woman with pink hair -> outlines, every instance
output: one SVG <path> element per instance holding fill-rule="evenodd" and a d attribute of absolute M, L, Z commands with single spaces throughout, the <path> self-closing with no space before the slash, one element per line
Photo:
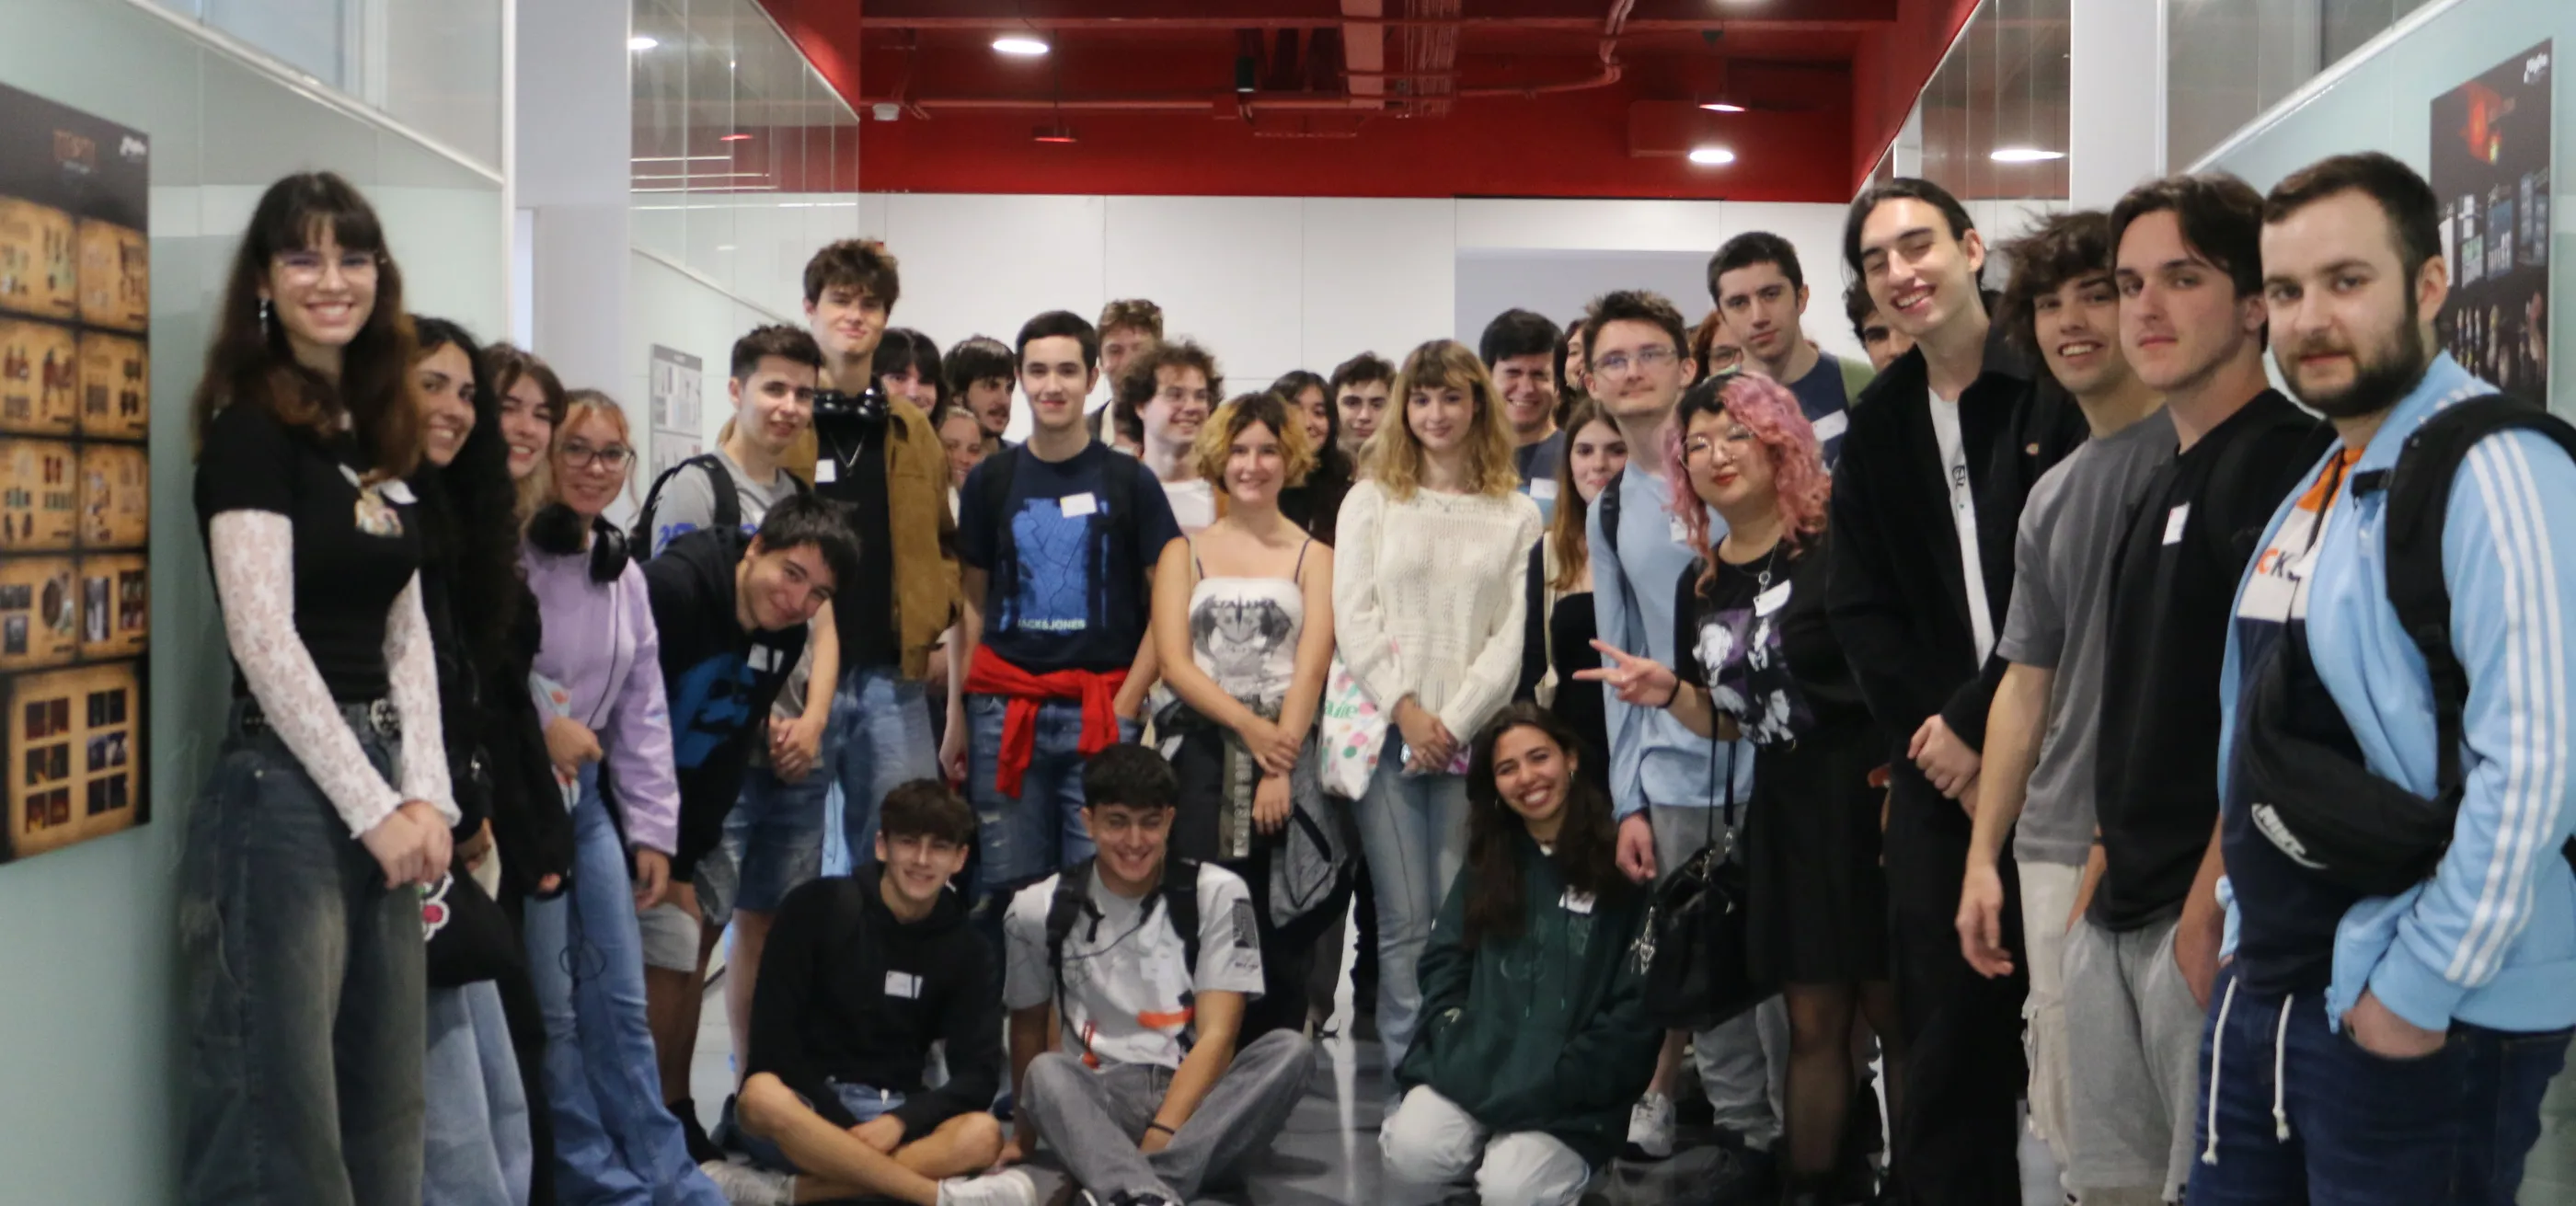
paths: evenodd
<path fill-rule="evenodd" d="M 1786 1121 L 1790 1202 L 1842 1201 L 1832 1177 L 1855 1082 L 1850 1036 L 1856 1011 L 1864 1014 L 1884 1046 L 1891 1104 L 1900 1092 L 1903 1045 L 1890 977 L 1887 888 L 1879 862 L 1878 794 L 1868 781 L 1886 748 L 1825 616 L 1829 479 L 1817 441 L 1793 394 L 1764 376 L 1748 373 L 1695 386 L 1678 405 L 1661 452 L 1674 489 L 1673 508 L 1701 557 L 1677 582 L 1677 647 L 1690 653 L 1678 670 L 1601 645 L 1614 665 L 1578 676 L 1599 679 L 1632 705 L 1666 708 L 1701 736 L 1755 744 L 1755 785 L 1744 824 L 1751 967 L 1759 982 L 1783 985 L 1793 1034 Z M 1725 521 L 1724 538 L 1712 549 L 1702 503 Z"/>

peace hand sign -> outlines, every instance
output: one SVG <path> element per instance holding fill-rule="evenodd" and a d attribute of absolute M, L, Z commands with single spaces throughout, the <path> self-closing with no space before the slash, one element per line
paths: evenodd
<path fill-rule="evenodd" d="M 1612 659 L 1614 665 L 1577 671 L 1574 677 L 1578 680 L 1605 684 L 1622 702 L 1635 706 L 1659 709 L 1669 708 L 1677 696 L 1680 684 L 1673 670 L 1659 662 L 1629 654 L 1599 639 L 1589 642 L 1594 649 Z"/>

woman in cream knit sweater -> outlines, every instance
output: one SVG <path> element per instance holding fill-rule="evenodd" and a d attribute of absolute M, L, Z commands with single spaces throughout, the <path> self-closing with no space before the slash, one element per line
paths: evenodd
<path fill-rule="evenodd" d="M 1406 358 L 1395 388 L 1401 421 L 1385 424 L 1364 450 L 1365 478 L 1351 488 L 1340 511 L 1333 601 L 1337 647 L 1349 670 L 1392 721 L 1383 757 L 1356 812 L 1377 896 L 1380 950 L 1378 1025 L 1390 1070 L 1399 1065 L 1416 1024 L 1421 999 L 1415 970 L 1440 904 L 1465 857 L 1468 807 L 1463 770 L 1465 741 L 1510 698 L 1519 671 L 1526 608 L 1519 571 L 1542 530 L 1537 506 L 1521 494 L 1499 396 L 1475 353 L 1454 340 L 1423 343 Z"/>

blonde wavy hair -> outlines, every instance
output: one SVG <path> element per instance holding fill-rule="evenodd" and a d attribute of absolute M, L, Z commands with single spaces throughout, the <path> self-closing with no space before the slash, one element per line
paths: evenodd
<path fill-rule="evenodd" d="M 546 459 L 545 502 L 561 501 L 560 483 L 553 471 L 553 462 L 560 454 L 572 429 L 586 419 L 597 417 L 615 428 L 619 439 L 627 445 L 630 453 L 619 494 L 627 497 L 633 490 L 645 450 L 635 445 L 628 417 L 620 404 L 605 392 L 593 389 L 569 390 L 561 422 L 556 425 Z"/>
<path fill-rule="evenodd" d="M 1248 427 L 1259 422 L 1279 441 L 1284 463 L 1283 489 L 1301 484 L 1315 466 L 1315 450 L 1309 446 L 1302 418 L 1285 398 L 1274 391 L 1242 394 L 1222 404 L 1202 427 L 1192 447 L 1192 466 L 1200 479 L 1210 483 L 1217 498 L 1227 497 L 1222 477 L 1235 440 Z"/>
<path fill-rule="evenodd" d="M 1483 363 L 1473 350 L 1454 340 L 1441 339 L 1421 343 L 1406 356 L 1394 386 L 1390 412 L 1363 450 L 1366 476 L 1394 499 L 1408 500 L 1419 490 L 1425 451 L 1409 424 L 1409 401 L 1418 392 L 1444 388 L 1459 390 L 1471 399 L 1473 416 L 1463 444 L 1467 455 L 1462 484 L 1465 493 L 1502 497 L 1515 492 L 1519 485 L 1512 438 L 1501 416 L 1501 400 Z"/>

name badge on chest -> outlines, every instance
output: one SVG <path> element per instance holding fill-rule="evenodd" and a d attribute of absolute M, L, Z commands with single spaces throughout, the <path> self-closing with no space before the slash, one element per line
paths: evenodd
<path fill-rule="evenodd" d="M 1560 906 L 1571 913 L 1589 916 L 1594 910 L 1596 899 L 1593 894 L 1580 892 L 1568 887 L 1560 898 Z"/>
<path fill-rule="evenodd" d="M 1060 498 L 1060 511 L 1064 518 L 1080 518 L 1090 516 L 1098 512 L 1099 508 L 1096 496 L 1088 491 Z"/>
<path fill-rule="evenodd" d="M 818 459 L 814 468 L 814 483 L 819 484 L 834 484 L 837 479 L 837 464 L 829 456 Z"/>
<path fill-rule="evenodd" d="M 1760 592 L 1755 598 L 1755 611 L 1757 616 L 1767 616 L 1775 614 L 1782 610 L 1791 597 L 1792 583 L 1784 581 Z"/>
<path fill-rule="evenodd" d="M 920 975 L 890 970 L 886 975 L 884 992 L 890 998 L 918 1000 L 924 983 Z"/>

